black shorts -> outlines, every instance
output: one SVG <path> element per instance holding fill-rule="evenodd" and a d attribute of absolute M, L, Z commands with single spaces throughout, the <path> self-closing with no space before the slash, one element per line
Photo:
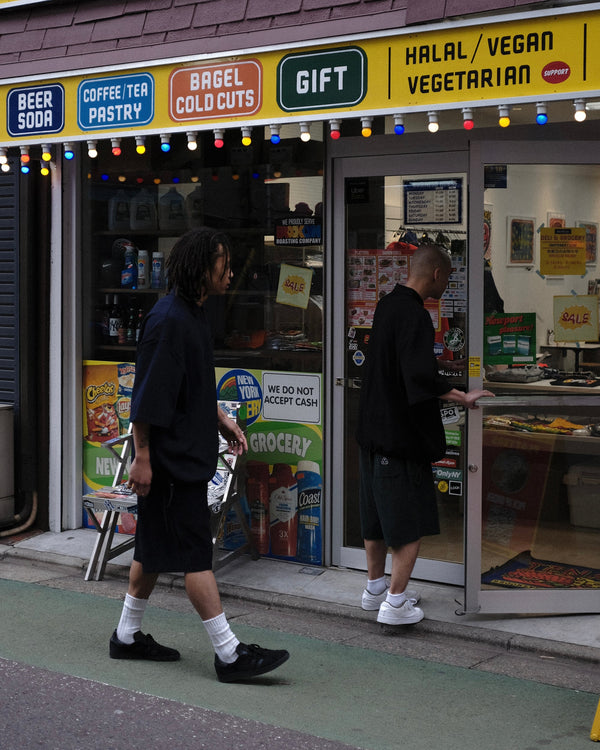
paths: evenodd
<path fill-rule="evenodd" d="M 184 573 L 211 570 L 213 549 L 210 522 L 211 512 L 207 503 L 207 483 L 189 484 L 179 484 L 154 476 L 149 494 L 145 497 L 138 498 L 138 517 L 135 537 L 134 560 L 142 564 L 144 573 Z"/>
<path fill-rule="evenodd" d="M 359 500 L 362 537 L 368 540 L 384 540 L 388 547 L 396 548 L 416 541 L 424 536 L 440 534 L 439 518 L 431 465 L 429 461 L 419 461 L 384 456 L 360 448 L 360 485 Z"/>

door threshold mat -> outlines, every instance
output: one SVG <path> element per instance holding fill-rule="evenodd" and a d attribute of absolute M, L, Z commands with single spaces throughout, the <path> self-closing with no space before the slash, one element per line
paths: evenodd
<path fill-rule="evenodd" d="M 551 588 L 600 589 L 600 569 L 573 565 L 557 562 L 537 559 L 532 556 L 530 551 L 524 551 L 500 566 L 493 567 L 482 575 L 481 580 L 483 584 L 517 588 Z"/>

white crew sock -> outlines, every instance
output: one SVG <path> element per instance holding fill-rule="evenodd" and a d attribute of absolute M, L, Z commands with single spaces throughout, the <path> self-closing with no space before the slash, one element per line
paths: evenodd
<path fill-rule="evenodd" d="M 206 629 L 216 654 L 222 662 L 229 664 L 233 663 L 238 657 L 236 652 L 236 648 L 240 642 L 231 630 L 224 613 L 222 613 L 217 616 L 208 620 L 202 621 Z"/>
<path fill-rule="evenodd" d="M 405 592 L 398 594 L 392 594 L 388 592 L 386 599 L 387 602 L 394 607 L 400 607 L 407 599 Z"/>
<path fill-rule="evenodd" d="M 120 642 L 126 644 L 132 644 L 134 640 L 133 636 L 137 631 L 141 630 L 141 623 L 148 601 L 147 599 L 138 599 L 128 594 L 126 594 L 120 620 L 117 629 L 117 637 Z"/>
<path fill-rule="evenodd" d="M 371 594 L 376 596 L 382 594 L 387 588 L 387 584 L 384 576 L 377 579 L 368 579 L 367 586 L 367 591 Z"/>

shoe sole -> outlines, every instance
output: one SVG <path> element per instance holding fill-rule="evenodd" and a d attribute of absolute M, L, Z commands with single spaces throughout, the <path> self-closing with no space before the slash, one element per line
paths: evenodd
<path fill-rule="evenodd" d="M 163 657 L 155 657 L 151 656 L 127 653 L 128 654 L 120 654 L 111 652 L 109 654 L 111 659 L 124 660 L 133 660 L 163 662 L 171 662 L 180 660 L 180 655 L 167 656 Z"/>
<path fill-rule="evenodd" d="M 416 614 L 409 617 L 403 618 L 391 619 L 393 618 L 387 619 L 385 615 L 382 616 L 380 612 L 377 618 L 377 622 L 384 624 L 391 625 L 405 625 L 414 624 L 420 622 L 424 617 L 424 613 L 421 612 L 420 614 Z"/>
<path fill-rule="evenodd" d="M 248 680 L 267 673 L 279 667 L 289 659 L 289 653 L 287 653 L 278 660 L 257 670 L 242 672 L 240 671 L 230 675 L 220 675 L 217 671 L 217 677 L 220 682 L 228 682 L 226 683 Z"/>

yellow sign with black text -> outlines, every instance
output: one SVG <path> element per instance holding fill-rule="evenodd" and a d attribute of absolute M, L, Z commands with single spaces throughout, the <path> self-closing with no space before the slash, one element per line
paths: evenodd
<path fill-rule="evenodd" d="M 425 111 L 429 108 L 570 98 L 597 93 L 600 76 L 600 46 L 592 41 L 600 37 L 600 11 L 568 13 L 453 27 L 364 39 L 343 45 L 324 45 L 300 51 L 274 50 L 232 57 L 202 58 L 180 64 L 150 64 L 117 71 L 89 73 L 85 76 L 67 73 L 45 79 L 0 86 L 0 146 L 19 143 L 78 140 L 99 136 L 227 127 L 237 124 L 259 125 L 303 119 Z"/>

